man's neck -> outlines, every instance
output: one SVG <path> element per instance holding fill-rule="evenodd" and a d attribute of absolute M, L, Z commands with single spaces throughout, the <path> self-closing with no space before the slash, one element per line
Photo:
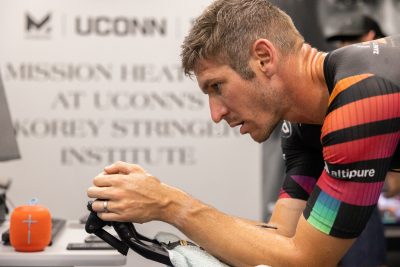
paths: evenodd
<path fill-rule="evenodd" d="M 307 76 L 310 77 L 313 82 L 314 83 L 319 86 L 325 86 L 325 81 L 323 69 L 323 64 L 326 54 L 326 53 L 321 52 L 316 49 L 312 47 L 308 44 L 304 44 L 301 51 L 301 57 L 303 60 L 303 66 Z"/>
<path fill-rule="evenodd" d="M 322 124 L 325 117 L 329 95 L 324 76 L 323 65 L 326 53 L 321 52 L 307 44 L 303 44 L 300 53 L 296 56 L 293 66 L 292 73 L 294 76 L 291 86 L 293 94 L 293 100 L 295 108 L 293 113 L 290 116 L 289 120 L 297 122 L 317 124 Z"/>

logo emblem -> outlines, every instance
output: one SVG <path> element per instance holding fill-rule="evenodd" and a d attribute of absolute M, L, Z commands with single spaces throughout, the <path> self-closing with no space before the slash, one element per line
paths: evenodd
<path fill-rule="evenodd" d="M 285 120 L 284 119 L 281 129 L 281 135 L 283 138 L 287 138 L 291 137 L 292 133 L 292 126 L 290 122 Z"/>
<path fill-rule="evenodd" d="M 30 213 L 28 216 L 28 220 L 23 220 L 23 223 L 26 223 L 28 225 L 28 229 L 27 244 L 30 244 L 31 242 L 31 226 L 33 223 L 37 223 L 37 221 L 36 220 L 32 220 L 32 216 Z"/>
<path fill-rule="evenodd" d="M 40 17 L 40 18 L 36 16 L 34 17 L 30 14 L 27 13 L 25 17 L 26 21 L 26 29 L 25 27 L 26 33 L 26 37 L 30 38 L 47 39 L 51 37 L 52 28 L 50 24 L 51 20 L 51 14 L 49 14 L 49 13 L 45 15 Z"/>

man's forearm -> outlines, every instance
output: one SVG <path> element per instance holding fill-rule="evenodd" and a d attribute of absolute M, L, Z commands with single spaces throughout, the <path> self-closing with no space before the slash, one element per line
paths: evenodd
<path fill-rule="evenodd" d="M 234 266 L 252 266 L 264 264 L 276 267 L 281 266 L 335 266 L 342 256 L 352 244 L 352 240 L 336 238 L 322 233 L 313 227 L 301 215 L 294 237 L 288 237 L 278 234 L 276 230 L 260 227 L 250 222 L 223 213 L 191 197 L 179 189 L 172 189 L 174 192 L 168 206 L 165 210 L 163 220 L 173 225 L 183 232 L 186 236 L 202 247 L 208 252 L 225 262 Z"/>
<path fill-rule="evenodd" d="M 223 213 L 218 211 L 214 208 L 192 198 L 183 192 L 179 191 L 174 197 L 175 201 L 171 201 L 165 220 L 179 229 L 187 236 L 209 252 L 224 261 L 235 266 L 254 266 L 260 264 L 268 264 L 274 266 L 290 266 L 291 263 L 298 262 L 295 258 L 297 253 L 286 253 L 289 251 L 295 252 L 296 250 L 292 239 L 279 235 L 272 229 L 268 229 L 258 226 L 253 222 L 246 221 Z"/>

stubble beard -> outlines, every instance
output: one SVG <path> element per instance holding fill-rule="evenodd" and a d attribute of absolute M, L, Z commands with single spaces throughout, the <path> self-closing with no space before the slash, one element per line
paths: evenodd
<path fill-rule="evenodd" d="M 270 113 L 270 117 L 263 127 L 262 131 L 259 136 L 252 137 L 255 142 L 261 143 L 267 140 L 278 125 L 281 122 L 284 111 L 282 107 L 285 106 L 286 100 L 286 96 L 277 90 L 271 86 L 264 91 L 261 98 L 265 105 L 275 108 L 271 110 L 266 110 L 266 112 Z"/>
<path fill-rule="evenodd" d="M 280 122 L 280 120 L 278 119 L 274 119 L 278 117 L 274 117 L 273 116 L 274 120 L 268 123 L 264 129 L 260 137 L 253 137 L 252 135 L 253 140 L 259 143 L 265 142 L 270 136 L 274 130 Z"/>

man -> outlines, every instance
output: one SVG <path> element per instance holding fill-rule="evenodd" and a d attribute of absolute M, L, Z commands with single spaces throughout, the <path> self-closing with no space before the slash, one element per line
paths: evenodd
<path fill-rule="evenodd" d="M 337 27 L 331 34 L 326 37 L 327 42 L 331 43 L 335 43 L 338 48 L 351 44 L 370 41 L 386 37 L 386 35 L 376 20 L 366 14 L 355 13 L 350 16 L 344 17 L 343 20 L 336 22 Z M 386 185 L 384 189 L 386 197 L 392 197 L 400 193 L 400 161 L 397 165 L 393 162 L 393 167 L 386 177 L 385 181 Z"/>
<path fill-rule="evenodd" d="M 280 203 L 291 202 L 290 199 L 303 200 L 303 206 L 299 206 L 297 211 L 300 216 L 317 182 L 324 167 L 322 148 L 320 141 L 321 130 L 321 126 L 317 125 L 297 123 L 292 123 L 285 121 L 282 128 L 290 130 L 282 130 L 282 149 L 286 166 L 286 173 L 285 180 L 279 194 Z M 364 267 L 385 266 L 386 262 L 386 241 L 384 235 L 384 230 L 379 211 L 375 207 L 364 229 L 361 234 L 349 250 L 340 261 L 340 266 L 347 267 L 361 266 Z M 272 224 L 275 219 L 275 213 L 271 219 Z"/>
<path fill-rule="evenodd" d="M 310 125 L 302 123 L 292 123 L 284 121 L 281 131 L 281 139 L 282 149 L 285 161 L 286 171 L 285 181 L 280 192 L 279 198 L 293 198 L 304 201 L 304 206 L 308 199 L 324 167 L 322 151 L 322 146 L 320 141 L 321 129 L 321 125 Z M 384 235 L 384 229 L 378 209 L 375 208 L 363 232 L 353 245 L 341 260 L 339 265 L 345 267 L 364 266 L 362 267 L 382 266 L 386 264 L 386 241 Z M 370 18 L 362 14 L 353 14 L 355 15 L 337 21 L 335 25 L 335 30 L 326 38 L 328 42 L 335 42 L 337 46 L 342 47 L 354 43 L 370 41 L 384 36 L 377 22 Z M 300 208 L 298 212 L 300 215 L 304 208 Z"/>
<path fill-rule="evenodd" d="M 232 127 L 239 126 L 242 134 L 249 134 L 257 143 L 266 140 L 276 125 L 283 119 L 295 122 L 323 125 L 321 138 L 325 168 L 313 189 L 302 214 L 297 211 L 304 207 L 304 201 L 293 199 L 279 200 L 276 205 L 273 222 L 278 229 L 260 227 L 260 223 L 252 222 L 225 214 L 195 199 L 183 191 L 162 183 L 139 166 L 120 162 L 105 168 L 104 173 L 94 178 L 94 186 L 88 189 L 88 197 L 108 200 L 108 202 L 94 201 L 92 206 L 101 219 L 142 223 L 154 220 L 164 221 L 176 227 L 207 251 L 227 263 L 236 266 L 252 266 L 262 264 L 274 266 L 335 266 L 363 229 L 377 201 L 383 182 L 399 140 L 400 95 L 399 88 L 400 36 L 374 42 L 351 46 L 328 54 L 317 51 L 305 43 L 287 15 L 264 0 L 217 0 L 209 6 L 195 22 L 182 47 L 182 63 L 186 74 L 194 74 L 202 91 L 208 95 L 212 119 L 217 123 L 224 120 Z"/>

